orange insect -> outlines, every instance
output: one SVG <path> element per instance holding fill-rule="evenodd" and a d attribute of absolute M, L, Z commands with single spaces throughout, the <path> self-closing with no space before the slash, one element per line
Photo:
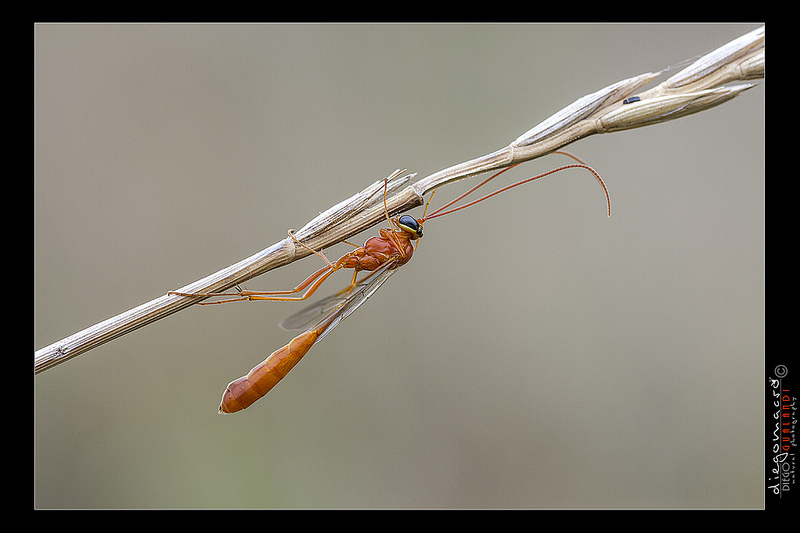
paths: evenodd
<path fill-rule="evenodd" d="M 610 198 L 603 180 L 596 171 L 567 152 L 558 152 L 573 158 L 577 163 L 563 166 L 509 185 L 469 203 L 447 210 L 451 206 L 515 165 L 499 171 L 457 198 L 426 216 L 427 206 L 422 218 L 416 219 L 408 215 L 390 218 L 386 204 L 386 183 L 384 187 L 384 208 L 390 229 L 380 229 L 380 237 L 370 237 L 362 247 L 357 247 L 332 264 L 321 252 L 308 249 L 326 261 L 326 266 L 312 274 L 292 290 L 280 291 L 239 291 L 231 293 L 214 293 L 204 294 L 173 292 L 168 293 L 183 296 L 211 296 L 228 298 L 212 302 L 201 302 L 199 306 L 239 301 L 274 300 L 307 300 L 333 272 L 345 268 L 354 269 L 350 286 L 289 316 L 279 324 L 285 330 L 305 330 L 283 347 L 275 351 L 246 375 L 231 382 L 225 390 L 219 409 L 220 413 L 233 413 L 247 408 L 271 390 L 300 360 L 309 350 L 343 320 L 359 307 L 401 266 L 410 260 L 419 243 L 424 222 L 468 207 L 512 188 L 570 168 L 584 168 L 593 173 L 606 194 L 609 217 L 610 213 Z M 370 271 L 361 281 L 357 280 L 359 271 Z M 301 246 L 307 247 L 296 239 Z"/>

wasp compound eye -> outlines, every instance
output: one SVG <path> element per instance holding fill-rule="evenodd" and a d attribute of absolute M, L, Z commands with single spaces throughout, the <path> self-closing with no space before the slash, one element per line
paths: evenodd
<path fill-rule="evenodd" d="M 403 229 L 414 235 L 418 238 L 422 237 L 422 228 L 416 219 L 408 215 L 402 215 L 398 220 L 398 225 Z"/>

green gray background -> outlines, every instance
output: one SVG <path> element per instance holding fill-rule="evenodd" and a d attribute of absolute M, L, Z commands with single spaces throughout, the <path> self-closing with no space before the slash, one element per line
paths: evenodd
<path fill-rule="evenodd" d="M 301 304 L 267 302 L 187 309 L 34 377 L 34 505 L 38 508 L 755 508 L 763 506 L 763 412 L 765 325 L 765 91 L 763 83 L 721 107 L 666 124 L 586 139 L 567 147 L 601 172 L 612 194 L 612 219 L 606 219 L 604 194 L 589 173 L 573 171 L 537 182 L 460 213 L 429 222 L 417 254 L 370 302 L 323 340 L 275 390 L 249 410 L 231 417 L 216 414 L 223 388 L 292 338 L 276 324 Z M 754 29 L 758 24 L 728 25 L 392 25 L 118 25 L 35 25 L 34 344 L 35 350 L 242 259 L 285 237 L 326 208 L 401 167 L 425 175 L 499 148 L 577 98 L 632 75 L 677 65 Z M 322 264 L 312 257 L 252 280 L 247 289 L 289 289 Z M 503 174 L 504 184 L 568 161 L 553 155 Z M 325 283 L 321 295 L 348 283 L 344 272 Z M 468 186 L 441 189 L 434 204 L 440 205 Z M 327 253 L 334 258 L 350 249 L 342 244 Z"/>

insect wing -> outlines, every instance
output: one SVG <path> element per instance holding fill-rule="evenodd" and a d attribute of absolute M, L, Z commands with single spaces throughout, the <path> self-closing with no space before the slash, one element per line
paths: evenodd
<path fill-rule="evenodd" d="M 323 319 L 320 324 L 328 322 L 319 333 L 317 342 L 321 339 L 345 318 L 354 312 L 393 274 L 398 270 L 393 263 L 383 267 L 372 276 L 370 276 L 355 286 L 350 296 L 343 306 L 335 313 L 333 320 Z"/>
<path fill-rule="evenodd" d="M 327 317 L 339 310 L 346 302 L 348 297 L 352 292 L 348 287 L 338 292 L 322 299 L 284 318 L 279 324 L 282 329 L 290 331 L 299 330 L 308 330 L 313 326 L 320 323 Z"/>
<path fill-rule="evenodd" d="M 351 288 L 339 292 L 325 298 L 287 317 L 279 324 L 282 329 L 290 330 L 315 329 L 325 324 L 319 333 L 317 343 L 342 320 L 351 314 L 359 307 L 397 270 L 395 261 L 390 261 L 371 273 Z"/>

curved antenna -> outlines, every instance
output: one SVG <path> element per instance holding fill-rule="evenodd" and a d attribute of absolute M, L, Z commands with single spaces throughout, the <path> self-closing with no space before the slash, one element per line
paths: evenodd
<path fill-rule="evenodd" d="M 591 172 L 595 177 L 603 189 L 607 200 L 607 212 L 609 218 L 611 213 L 611 205 L 609 192 L 602 178 L 597 171 L 575 156 L 563 151 L 554 151 L 557 153 L 568 156 L 578 163 L 565 165 L 559 167 L 509 185 L 489 194 L 461 206 L 451 209 L 447 209 L 504 172 L 513 168 L 519 164 L 512 165 L 494 174 L 477 185 L 450 202 L 439 208 L 429 215 L 423 217 L 423 221 L 455 212 L 478 203 L 510 189 L 550 175 L 571 168 L 582 168 Z"/>

